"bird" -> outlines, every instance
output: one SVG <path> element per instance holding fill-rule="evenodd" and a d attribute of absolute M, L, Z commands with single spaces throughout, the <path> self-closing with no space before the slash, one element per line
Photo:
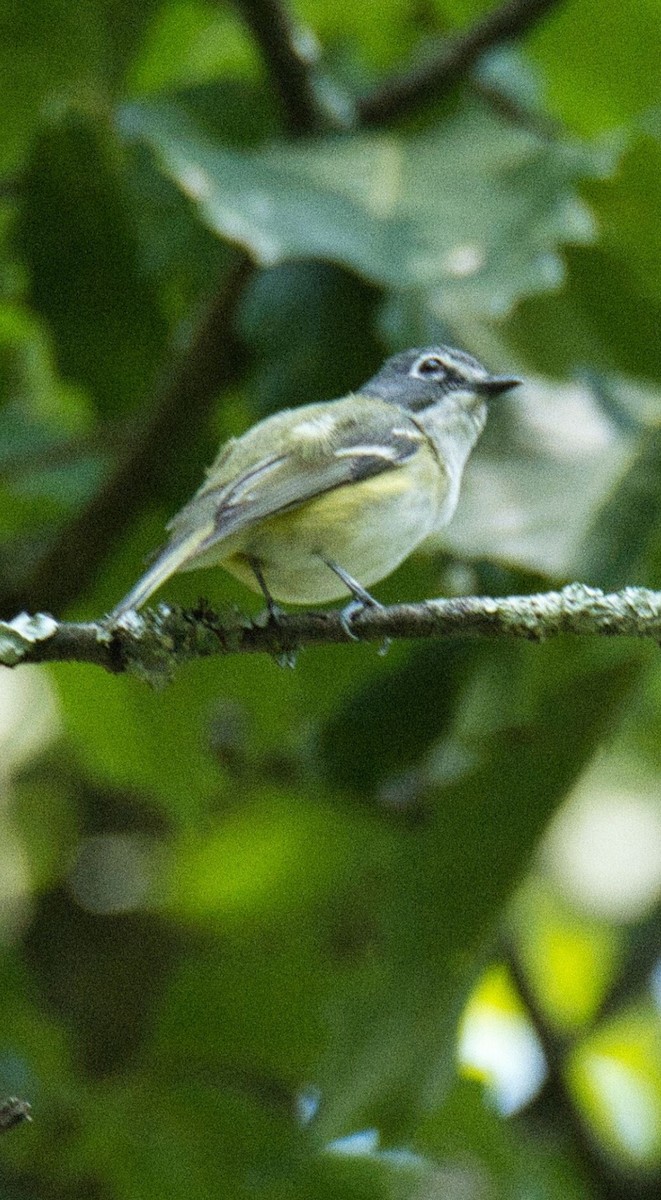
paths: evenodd
<path fill-rule="evenodd" d="M 407 349 L 388 358 L 374 376 L 348 396 L 278 411 L 222 445 L 199 490 L 166 526 L 170 537 L 149 568 L 110 614 L 112 622 L 141 607 L 174 573 L 218 565 L 263 596 L 273 619 L 278 619 L 281 603 L 311 606 L 344 599 L 343 620 L 349 633 L 351 619 L 364 607 L 378 603 L 367 589 L 393 572 L 424 540 L 449 524 L 457 505 L 464 467 L 484 427 L 489 400 L 519 385 L 517 378 L 492 374 L 470 353 L 445 345 Z"/>

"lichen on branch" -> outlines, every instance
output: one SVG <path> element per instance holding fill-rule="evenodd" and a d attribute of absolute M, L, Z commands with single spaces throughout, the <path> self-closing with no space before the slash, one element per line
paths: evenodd
<path fill-rule="evenodd" d="M 65 661 L 92 663 L 114 673 L 129 673 L 155 684 L 166 682 L 181 664 L 198 658 L 246 653 L 267 653 L 282 661 L 289 661 L 305 646 L 344 643 L 350 645 L 354 639 L 380 643 L 390 640 L 444 637 L 522 638 L 536 642 L 563 635 L 623 637 L 661 641 L 661 592 L 632 586 L 610 594 L 575 582 L 559 591 L 496 598 L 476 596 L 431 599 L 417 603 L 368 607 L 352 619 L 350 634 L 339 610 L 310 611 L 282 614 L 276 623 L 265 613 L 253 619 L 228 606 L 219 612 L 204 608 L 185 610 L 165 605 L 139 613 L 130 612 L 113 624 L 108 618 L 85 622 L 60 622 L 48 614 L 21 614 L 9 622 L 0 622 L 0 666 L 15 667 L 22 664 Z"/>

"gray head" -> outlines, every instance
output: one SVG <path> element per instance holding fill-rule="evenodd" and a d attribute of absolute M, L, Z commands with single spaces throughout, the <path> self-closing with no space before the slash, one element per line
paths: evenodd
<path fill-rule="evenodd" d="M 516 378 L 491 375 L 480 362 L 464 351 L 446 346 L 436 346 L 425 348 L 416 348 L 401 352 L 389 358 L 372 378 L 360 388 L 359 392 L 398 404 L 412 412 L 418 412 L 445 401 L 451 406 L 454 398 L 463 407 L 480 406 L 491 397 L 498 395 L 518 385 L 520 381 Z"/>

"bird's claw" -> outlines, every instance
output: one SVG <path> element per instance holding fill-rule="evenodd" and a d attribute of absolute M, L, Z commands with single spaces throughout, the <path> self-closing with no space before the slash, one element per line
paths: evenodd
<path fill-rule="evenodd" d="M 355 641 L 361 641 L 360 637 L 352 627 L 352 621 L 368 608 L 383 609 L 383 605 L 371 597 L 367 599 L 361 599 L 355 598 L 342 608 L 339 615 L 340 623 L 348 638 Z M 391 639 L 386 638 L 379 644 L 378 653 L 382 656 L 386 654 L 391 644 Z"/>

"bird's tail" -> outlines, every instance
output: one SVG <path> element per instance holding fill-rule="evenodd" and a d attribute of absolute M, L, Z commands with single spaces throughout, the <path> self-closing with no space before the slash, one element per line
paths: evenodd
<path fill-rule="evenodd" d="M 160 586 L 187 562 L 199 547 L 201 539 L 199 530 L 194 533 L 169 543 L 147 571 L 113 610 L 110 615 L 110 620 L 116 620 L 129 611 L 139 609 Z"/>

